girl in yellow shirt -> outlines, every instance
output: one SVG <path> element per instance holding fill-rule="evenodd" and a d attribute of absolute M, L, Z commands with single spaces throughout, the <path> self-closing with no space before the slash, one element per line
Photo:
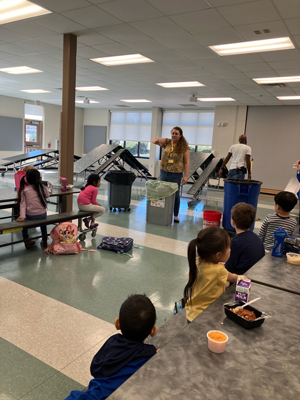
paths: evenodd
<path fill-rule="evenodd" d="M 189 244 L 188 249 L 189 275 L 189 279 L 184 291 L 184 296 L 186 303 L 186 312 L 187 320 L 191 322 L 221 295 L 225 290 L 225 285 L 227 281 L 233 283 L 237 281 L 238 275 L 228 272 L 222 263 L 224 263 L 229 259 L 231 239 L 226 231 L 217 227 L 209 227 L 200 231 L 196 239 L 192 240 Z"/>

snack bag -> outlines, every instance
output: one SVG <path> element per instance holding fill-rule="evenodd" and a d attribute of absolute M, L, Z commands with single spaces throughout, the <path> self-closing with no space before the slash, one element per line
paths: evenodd
<path fill-rule="evenodd" d="M 236 285 L 235 301 L 242 301 L 247 302 L 249 301 L 249 297 L 251 284 L 251 280 L 242 275 L 238 277 Z"/>

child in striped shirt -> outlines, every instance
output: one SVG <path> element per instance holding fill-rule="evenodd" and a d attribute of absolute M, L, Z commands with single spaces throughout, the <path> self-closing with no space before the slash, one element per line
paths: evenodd
<path fill-rule="evenodd" d="M 269 251 L 273 249 L 274 241 L 274 230 L 278 229 L 278 227 L 285 230 L 290 235 L 292 235 L 295 229 L 297 222 L 295 218 L 290 217 L 290 213 L 292 209 L 296 206 L 297 202 L 297 198 L 293 193 L 285 191 L 281 191 L 274 197 L 275 203 L 275 214 L 269 214 L 264 220 L 261 227 L 259 232 L 259 236 L 263 242 L 265 249 Z"/>

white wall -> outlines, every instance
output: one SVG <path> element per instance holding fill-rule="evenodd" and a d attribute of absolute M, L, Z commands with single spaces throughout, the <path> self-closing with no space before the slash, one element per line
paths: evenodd
<path fill-rule="evenodd" d="M 22 118 L 24 121 L 24 100 L 11 97 L 4 96 L 0 96 L 0 115 L 3 116 L 9 117 Z M 9 157 L 14 156 L 20 154 L 20 151 L 1 151 L 1 144 L 0 146 L 0 159 L 3 159 L 5 157 Z M 24 139 L 22 142 L 22 149 L 24 144 L 24 143 Z"/>
<path fill-rule="evenodd" d="M 83 125 L 100 126 L 107 126 L 108 128 L 109 120 L 109 109 L 84 108 L 84 114 Z"/>

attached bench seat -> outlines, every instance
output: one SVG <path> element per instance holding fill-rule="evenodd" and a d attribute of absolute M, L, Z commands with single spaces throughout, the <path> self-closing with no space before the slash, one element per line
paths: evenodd
<path fill-rule="evenodd" d="M 38 227 L 42 225 L 47 225 L 59 223 L 76 219 L 80 219 L 91 215 L 91 212 L 77 211 L 69 211 L 71 212 L 66 212 L 58 214 L 49 215 L 46 219 L 37 220 L 33 220 L 21 222 L 14 221 L 0 224 L 0 234 L 10 233 L 16 231 L 20 231 L 24 228 L 28 229 Z"/>

